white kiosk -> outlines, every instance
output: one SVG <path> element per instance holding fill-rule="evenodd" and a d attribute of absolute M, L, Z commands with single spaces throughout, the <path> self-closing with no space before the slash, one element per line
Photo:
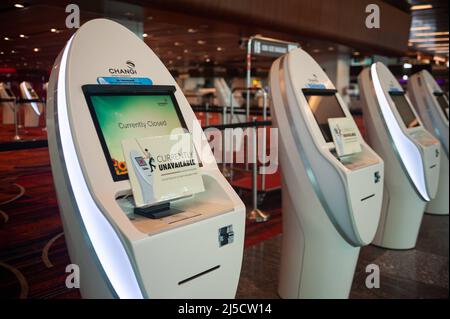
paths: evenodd
<path fill-rule="evenodd" d="M 414 107 L 426 129 L 436 137 L 441 142 L 441 150 L 440 173 L 438 189 L 436 196 L 427 205 L 425 211 L 427 213 L 439 215 L 449 215 L 449 103 L 444 93 L 432 76 L 428 71 L 424 70 L 411 76 L 408 82 L 408 95 L 411 100 Z"/>
<path fill-rule="evenodd" d="M 207 141 L 189 104 L 170 73 L 156 55 L 144 42 L 123 26 L 105 19 L 97 19 L 84 24 L 71 38 L 55 62 L 49 83 L 47 122 L 49 146 L 53 173 L 66 240 L 71 260 L 80 267 L 80 289 L 84 298 L 234 298 L 237 289 L 242 259 L 245 222 L 245 206 L 219 170 Z M 129 180 L 112 159 L 122 155 L 117 150 L 122 136 L 133 137 L 133 130 L 124 133 L 97 125 L 103 116 L 109 118 L 106 122 L 114 126 L 120 122 L 147 121 L 151 123 L 162 114 L 169 114 L 160 124 L 158 134 L 164 132 L 163 123 L 183 127 L 191 133 L 196 131 L 199 135 L 193 137 L 201 165 L 200 170 L 205 188 L 205 192 L 171 202 L 167 217 L 153 219 L 133 214 L 134 208 Z M 157 95 L 163 97 L 164 103 L 148 103 L 148 110 L 141 112 L 135 110 L 132 97 L 137 95 L 144 98 Z M 99 105 L 93 100 L 94 96 L 109 96 L 110 104 Z M 150 129 L 149 136 L 156 132 Z"/>
<path fill-rule="evenodd" d="M 374 149 L 385 161 L 385 181 L 382 214 L 378 230 L 373 243 L 382 247 L 394 249 L 410 249 L 415 247 L 416 242 L 426 202 L 435 196 L 437 189 L 439 175 L 440 147 L 439 142 L 425 129 L 413 109 L 401 86 L 386 66 L 379 62 L 363 70 L 358 78 L 360 88 L 365 126 L 369 143 Z"/>
<path fill-rule="evenodd" d="M 322 69 L 313 58 L 301 49 L 296 49 L 273 62 L 270 73 L 270 87 L 272 98 L 272 118 L 279 131 L 279 147 L 282 176 L 283 234 L 282 255 L 279 284 L 279 293 L 282 298 L 348 298 L 360 249 L 371 242 L 376 231 L 380 215 L 383 187 L 383 161 L 363 140 L 350 113 L 332 83 Z M 332 118 L 344 119 L 354 127 L 353 136 L 361 151 L 347 156 L 341 157 L 336 154 L 336 149 L 328 122 Z"/>
<path fill-rule="evenodd" d="M 2 116 L 2 120 L 3 124 L 14 124 L 15 118 L 14 112 L 15 104 L 14 99 L 16 98 L 13 92 L 7 87 L 5 83 L 0 83 L 0 99 L 4 99 L 5 101 L 1 102 L 0 101 L 0 105 L 3 107 Z M 10 101 L 6 101 L 7 100 L 12 100 Z"/>
<path fill-rule="evenodd" d="M 24 114 L 24 127 L 39 127 L 39 119 L 42 112 L 43 111 L 43 107 L 42 103 L 34 101 L 34 102 L 25 103 Z M 19 86 L 22 98 L 29 100 L 38 100 L 39 97 L 29 82 L 23 81 Z"/>

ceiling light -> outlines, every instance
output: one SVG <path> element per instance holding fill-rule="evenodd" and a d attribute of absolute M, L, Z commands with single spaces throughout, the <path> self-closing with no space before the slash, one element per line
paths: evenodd
<path fill-rule="evenodd" d="M 148 34 L 146 33 L 144 33 L 142 34 L 143 38 L 149 37 L 148 36 Z"/>
<path fill-rule="evenodd" d="M 411 69 L 413 67 L 412 64 L 408 63 L 404 63 L 403 66 L 404 69 Z"/>
<path fill-rule="evenodd" d="M 13 54 L 17 52 L 15 50 L 11 50 L 12 55 Z"/>
<path fill-rule="evenodd" d="M 4 37 L 4 41 L 5 40 L 7 41 L 11 39 L 8 37 Z"/>
<path fill-rule="evenodd" d="M 328 46 L 328 51 L 334 51 L 334 47 L 330 46 L 329 48 Z"/>
<path fill-rule="evenodd" d="M 41 50 L 38 48 L 34 48 L 33 50 L 34 52 L 38 52 Z"/>
<path fill-rule="evenodd" d="M 407 81 L 409 77 L 407 76 L 409 75 L 403 75 L 402 79 L 405 81 Z"/>
<path fill-rule="evenodd" d="M 197 43 L 201 45 L 205 44 L 207 42 L 203 40 L 198 40 Z"/>
<path fill-rule="evenodd" d="M 222 51 L 223 49 L 223 48 L 219 46 L 218 48 L 217 46 L 217 51 Z"/>
<path fill-rule="evenodd" d="M 208 63 L 211 61 L 210 58 L 207 58 L 204 60 Z"/>
<path fill-rule="evenodd" d="M 447 43 L 443 43 L 437 44 L 433 43 L 429 43 L 427 44 L 418 44 L 417 47 L 447 47 L 450 45 Z"/>
<path fill-rule="evenodd" d="M 418 27 L 413 27 L 409 30 L 414 31 L 420 31 L 429 30 L 433 29 L 429 26 L 422 26 Z"/>
<path fill-rule="evenodd" d="M 57 29 L 55 28 L 53 28 L 49 30 L 53 33 L 56 33 L 57 31 Z"/>
<path fill-rule="evenodd" d="M 19 37 L 21 38 L 25 38 L 27 37 L 23 34 L 20 34 Z"/>
<path fill-rule="evenodd" d="M 449 32 L 447 31 L 445 32 L 426 32 L 416 33 L 415 32 L 414 37 L 425 36 L 438 36 L 449 35 Z"/>
<path fill-rule="evenodd" d="M 193 28 L 189 28 L 188 31 L 190 33 L 195 33 L 196 31 L 197 30 Z"/>
<path fill-rule="evenodd" d="M 315 49 L 314 48 L 313 53 L 318 53 L 321 51 L 319 49 Z"/>
<path fill-rule="evenodd" d="M 188 53 L 189 52 L 188 49 L 184 49 L 183 51 L 184 53 Z"/>
<path fill-rule="evenodd" d="M 174 46 L 179 46 L 182 44 L 179 42 L 174 42 Z"/>
<path fill-rule="evenodd" d="M 422 5 L 415 5 L 411 7 L 412 12 L 413 11 L 418 10 L 424 10 L 431 9 L 434 7 L 430 4 L 426 4 Z"/>
<path fill-rule="evenodd" d="M 449 41 L 449 40 L 448 36 L 447 38 L 430 38 L 414 39 L 410 39 L 410 42 L 416 43 L 419 42 L 438 42 Z"/>
<path fill-rule="evenodd" d="M 17 3 L 13 5 L 15 6 L 13 7 L 20 8 L 24 8 L 24 5 L 19 3 Z"/>
<path fill-rule="evenodd" d="M 354 52 L 353 53 L 354 56 L 359 56 L 360 54 L 360 52 L 356 51 Z"/>

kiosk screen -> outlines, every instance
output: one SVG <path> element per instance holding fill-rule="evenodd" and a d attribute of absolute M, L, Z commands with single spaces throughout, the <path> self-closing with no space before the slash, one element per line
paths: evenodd
<path fill-rule="evenodd" d="M 397 109 L 404 123 L 407 128 L 411 128 L 420 126 L 420 125 L 411 107 L 407 101 L 403 93 L 391 92 L 389 93 Z"/>
<path fill-rule="evenodd" d="M 305 94 L 309 105 L 324 137 L 327 143 L 333 141 L 331 132 L 329 127 L 328 120 L 330 118 L 337 118 L 346 117 L 337 99 L 335 94 L 329 95 L 315 95 Z"/>
<path fill-rule="evenodd" d="M 448 111 L 449 113 L 449 106 L 448 102 L 445 98 L 443 94 L 435 94 L 437 100 L 443 112 L 447 119 L 449 118 Z"/>
<path fill-rule="evenodd" d="M 128 179 L 127 170 L 121 142 L 125 139 L 167 135 L 177 132 L 173 129 L 181 129 L 186 128 L 183 118 L 180 112 L 173 93 L 169 92 L 164 93 L 140 92 L 91 92 L 83 87 L 93 121 L 114 181 L 118 181 Z M 183 132 L 178 130 L 178 134 Z"/>

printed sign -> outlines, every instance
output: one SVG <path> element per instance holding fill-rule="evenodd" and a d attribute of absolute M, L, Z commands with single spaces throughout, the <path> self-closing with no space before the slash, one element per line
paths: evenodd
<path fill-rule="evenodd" d="M 161 202 L 187 196 L 204 191 L 204 184 L 199 172 L 199 166 L 191 135 L 188 133 L 183 134 L 171 135 L 122 140 L 122 145 L 132 189 L 136 207 L 149 206 Z"/>
<path fill-rule="evenodd" d="M 252 53 L 255 55 L 275 57 L 281 56 L 289 52 L 294 49 L 300 46 L 296 43 L 290 43 L 286 42 L 270 41 L 270 39 L 259 39 L 255 38 L 252 42 Z"/>
<path fill-rule="evenodd" d="M 348 118 L 329 118 L 328 121 L 329 126 L 332 133 L 333 140 L 336 147 L 336 151 L 339 157 L 341 157 L 361 152 L 361 146 L 358 139 L 357 128 L 353 120 Z"/>

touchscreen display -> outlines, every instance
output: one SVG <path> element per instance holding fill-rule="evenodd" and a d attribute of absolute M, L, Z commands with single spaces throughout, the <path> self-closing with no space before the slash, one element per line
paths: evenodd
<path fill-rule="evenodd" d="M 309 105 L 319 126 L 321 131 L 324 138 L 327 143 L 333 141 L 331 132 L 329 127 L 328 120 L 330 118 L 341 118 L 346 116 L 341 107 L 337 99 L 335 94 L 329 95 L 310 95 L 306 95 L 306 97 Z"/>
<path fill-rule="evenodd" d="M 449 113 L 448 115 L 449 109 L 449 104 L 447 100 L 445 98 L 443 94 L 438 94 L 440 95 L 436 95 L 436 98 L 443 112 L 447 119 L 449 119 Z"/>
<path fill-rule="evenodd" d="M 390 93 L 390 95 L 395 104 L 396 107 L 404 123 L 407 128 L 411 128 L 420 126 L 419 122 L 414 113 L 412 110 L 412 108 L 405 98 L 404 93 L 398 94 L 400 93 L 394 92 L 396 93 Z"/>
<path fill-rule="evenodd" d="M 129 95 L 121 94 L 86 94 L 91 114 L 107 161 L 114 181 L 129 179 L 121 142 L 125 139 L 158 136 L 171 134 L 173 130 L 186 127 L 173 94 L 161 94 L 157 93 L 145 94 L 138 93 Z M 144 162 L 138 162 L 141 166 Z"/>

